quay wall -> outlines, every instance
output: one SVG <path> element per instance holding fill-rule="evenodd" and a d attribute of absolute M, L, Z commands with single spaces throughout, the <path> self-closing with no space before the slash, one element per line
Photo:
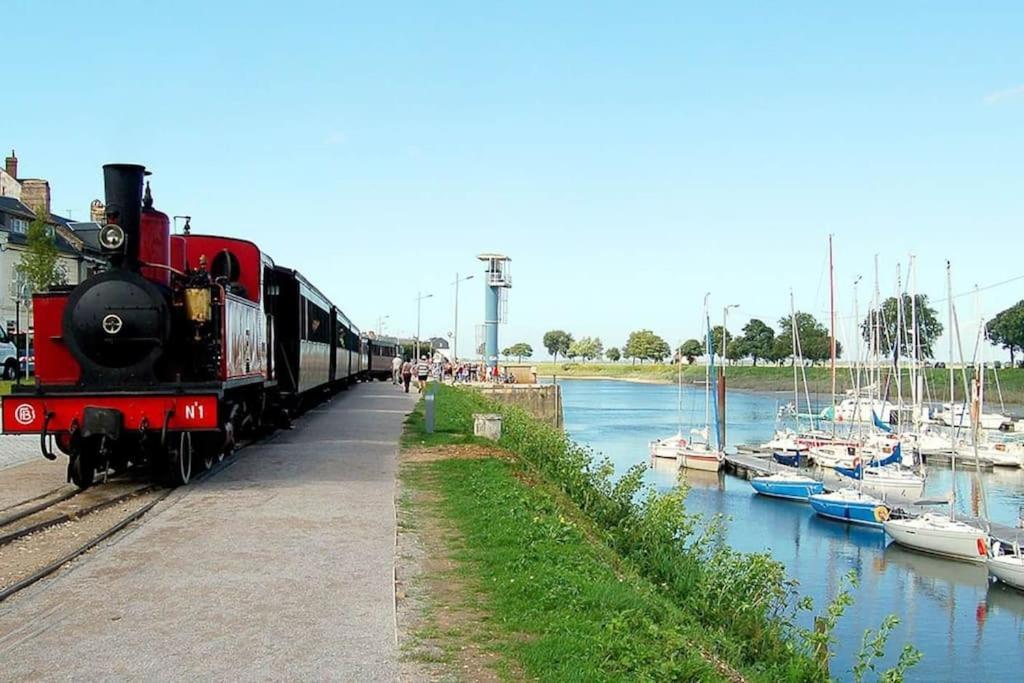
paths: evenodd
<path fill-rule="evenodd" d="M 484 384 L 476 386 L 485 397 L 502 403 L 519 407 L 535 418 L 549 425 L 559 428 L 563 427 L 563 413 L 561 392 L 559 385 L 515 384 Z"/>

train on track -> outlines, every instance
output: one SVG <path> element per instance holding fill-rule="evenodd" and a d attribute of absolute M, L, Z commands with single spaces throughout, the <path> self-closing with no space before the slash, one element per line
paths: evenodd
<path fill-rule="evenodd" d="M 68 456 L 68 479 L 83 489 L 92 484 L 98 473 L 146 464 L 172 485 L 187 484 L 195 467 L 208 468 L 233 450 L 240 438 L 274 428 L 305 407 L 356 381 L 390 377 L 393 358 L 399 353 L 397 342 L 364 335 L 342 310 L 297 270 L 278 265 L 256 243 L 235 237 L 194 234 L 187 223 L 182 234 L 171 234 L 169 217 L 155 208 L 143 165 L 111 163 L 103 167 L 106 220 L 99 232 L 99 244 L 109 266 L 76 286 L 56 286 L 33 296 L 36 374 L 34 384 L 17 386 L 1 402 L 4 434 L 39 434 L 43 456 L 56 460 L 52 445 Z"/>

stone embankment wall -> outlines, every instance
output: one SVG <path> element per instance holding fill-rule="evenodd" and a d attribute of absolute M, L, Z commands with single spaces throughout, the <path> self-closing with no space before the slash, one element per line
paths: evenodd
<path fill-rule="evenodd" d="M 562 400 L 559 386 L 555 385 L 503 384 L 489 384 L 478 387 L 484 395 L 491 399 L 522 408 L 536 418 L 555 427 L 561 428 L 563 424 Z"/>

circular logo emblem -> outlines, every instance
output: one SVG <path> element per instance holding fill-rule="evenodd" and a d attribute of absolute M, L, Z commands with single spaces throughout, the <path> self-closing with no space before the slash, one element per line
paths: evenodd
<path fill-rule="evenodd" d="M 15 420 L 22 425 L 28 425 L 33 423 L 36 418 L 36 413 L 33 405 L 23 403 L 17 406 L 14 413 Z"/>
<path fill-rule="evenodd" d="M 103 317 L 102 324 L 103 330 L 107 333 L 113 335 L 119 333 L 123 326 L 123 321 L 119 316 L 112 314 Z"/>

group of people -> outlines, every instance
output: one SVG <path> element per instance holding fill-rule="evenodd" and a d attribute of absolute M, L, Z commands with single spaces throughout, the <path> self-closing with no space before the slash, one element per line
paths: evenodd
<path fill-rule="evenodd" d="M 502 383 L 515 383 L 515 377 L 510 373 L 502 373 L 497 366 L 489 370 L 483 362 L 476 363 L 466 362 L 453 363 L 449 359 L 431 360 L 425 355 L 417 361 L 405 360 L 397 356 L 393 360 L 392 372 L 394 384 L 403 386 L 407 394 L 414 376 L 417 382 L 417 387 L 420 392 L 424 392 L 427 382 L 431 379 L 456 383 L 486 381 Z"/>

